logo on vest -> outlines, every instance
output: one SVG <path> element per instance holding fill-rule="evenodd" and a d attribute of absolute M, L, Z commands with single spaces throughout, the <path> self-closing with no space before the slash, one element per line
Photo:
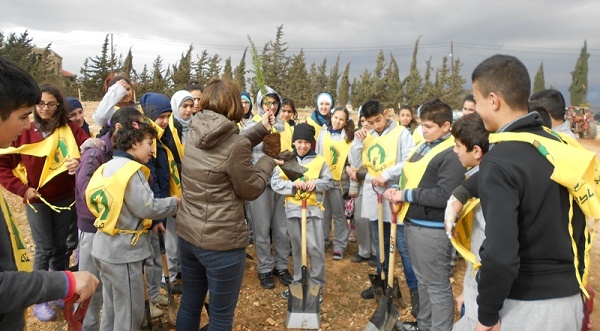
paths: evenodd
<path fill-rule="evenodd" d="M 171 163 L 171 175 L 173 182 L 174 180 L 175 185 L 179 185 L 180 183 L 179 172 L 177 167 L 177 163 L 173 160 Z"/>
<path fill-rule="evenodd" d="M 385 149 L 378 143 L 369 148 L 367 151 L 368 167 L 377 172 L 384 170 L 386 167 L 385 162 L 386 156 Z"/>
<path fill-rule="evenodd" d="M 93 206 L 95 214 L 99 215 L 98 218 L 94 224 L 97 228 L 103 228 L 107 220 L 110 211 L 110 207 L 113 202 L 113 198 L 110 194 L 106 189 L 105 186 L 101 186 L 93 191 L 90 197 L 90 204 Z"/>
<path fill-rule="evenodd" d="M 68 157 L 68 150 L 66 141 L 64 138 L 60 137 L 56 147 L 53 159 L 54 159 L 54 162 L 50 167 L 51 170 L 56 170 L 60 168 L 64 163 L 65 162 L 65 158 Z"/>
<path fill-rule="evenodd" d="M 338 161 L 340 153 L 339 152 L 334 146 L 330 146 L 329 151 L 330 149 L 331 168 L 331 170 L 334 170 L 337 166 Z"/>

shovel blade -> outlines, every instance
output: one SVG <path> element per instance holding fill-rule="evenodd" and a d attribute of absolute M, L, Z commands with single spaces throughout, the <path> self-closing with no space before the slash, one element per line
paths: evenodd
<path fill-rule="evenodd" d="M 386 291 L 387 293 L 386 295 L 382 296 L 374 313 L 364 330 L 367 331 L 388 331 L 395 330 L 395 324 L 400 314 L 397 306 L 394 301 L 393 294 L 394 290 L 392 288 L 388 287 Z"/>
<path fill-rule="evenodd" d="M 307 284 L 307 288 L 304 290 L 302 284 L 289 284 L 290 294 L 288 301 L 288 309 L 286 321 L 286 328 L 311 329 L 316 329 L 320 328 L 319 300 L 319 285 Z"/>
<path fill-rule="evenodd" d="M 374 297 L 376 301 L 380 301 L 381 297 L 385 295 L 385 291 L 386 285 L 385 281 L 381 279 L 381 275 L 379 274 L 368 274 L 371 283 L 374 295 Z"/>

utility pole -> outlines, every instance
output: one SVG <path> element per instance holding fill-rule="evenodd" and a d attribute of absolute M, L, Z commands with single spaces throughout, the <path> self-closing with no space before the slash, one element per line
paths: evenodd
<path fill-rule="evenodd" d="M 114 62 L 114 57 L 113 40 L 113 33 L 111 33 L 111 61 L 110 63 L 111 73 L 112 75 L 114 68 L 113 70 Z"/>
<path fill-rule="evenodd" d="M 454 70 L 453 45 L 453 41 L 451 41 L 450 59 L 451 61 L 451 91 L 453 99 L 455 95 L 454 92 L 455 92 L 454 89 Z"/>

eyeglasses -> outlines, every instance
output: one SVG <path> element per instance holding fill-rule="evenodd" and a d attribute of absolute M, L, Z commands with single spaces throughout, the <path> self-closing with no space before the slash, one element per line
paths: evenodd
<path fill-rule="evenodd" d="M 268 107 L 277 107 L 279 106 L 279 102 L 275 101 L 271 102 L 264 102 L 263 104 L 267 106 Z"/>
<path fill-rule="evenodd" d="M 48 106 L 49 109 L 53 109 L 57 107 L 57 106 L 61 104 L 57 102 L 51 102 L 45 103 L 43 101 L 36 105 L 41 109 L 42 109 L 47 106 Z"/>

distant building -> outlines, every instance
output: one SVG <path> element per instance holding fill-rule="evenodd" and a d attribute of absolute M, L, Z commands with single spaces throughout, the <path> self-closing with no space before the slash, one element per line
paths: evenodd
<path fill-rule="evenodd" d="M 49 52 L 47 60 L 48 62 L 49 68 L 53 73 L 60 74 L 67 79 L 71 81 L 76 81 L 76 75 L 68 71 L 62 69 L 62 62 L 63 58 L 53 50 L 49 49 L 48 52 Z M 46 48 L 33 48 L 32 53 L 36 55 L 36 60 L 41 61 Z"/>

